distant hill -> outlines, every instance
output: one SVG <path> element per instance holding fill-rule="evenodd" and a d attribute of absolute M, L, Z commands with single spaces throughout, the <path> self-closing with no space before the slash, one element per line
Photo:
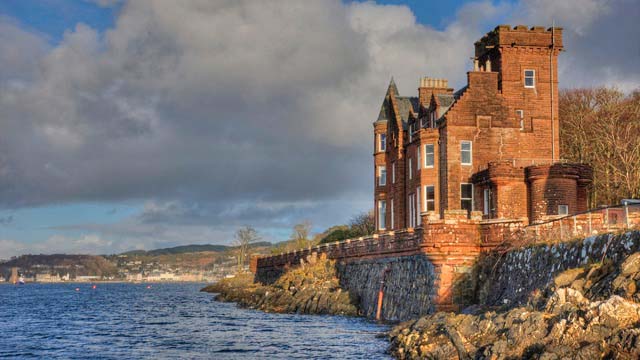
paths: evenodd
<path fill-rule="evenodd" d="M 223 252 L 235 249 L 235 246 L 217 245 L 208 244 L 200 245 L 194 244 L 192 245 L 185 245 L 168 248 L 157 249 L 148 251 L 140 250 L 136 250 L 123 253 L 121 255 L 150 256 L 169 255 L 178 254 L 204 252 Z M 270 247 L 273 245 L 269 242 L 258 242 L 251 244 L 251 248 L 264 247 Z"/>
<path fill-rule="evenodd" d="M 117 269 L 114 264 L 108 261 L 102 256 L 86 255 L 53 254 L 51 255 L 23 255 L 0 264 L 0 272 L 4 273 L 12 267 L 17 267 L 21 269 L 29 269 L 35 272 L 54 272 L 59 274 L 70 273 L 74 275 L 113 275 L 117 273 Z"/>

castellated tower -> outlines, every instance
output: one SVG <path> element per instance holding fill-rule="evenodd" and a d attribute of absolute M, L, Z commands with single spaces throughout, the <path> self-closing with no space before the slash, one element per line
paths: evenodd
<path fill-rule="evenodd" d="M 447 80 L 424 77 L 419 80 L 418 94 L 414 97 L 400 96 L 393 80 L 389 86 L 377 120 L 374 124 L 375 198 L 376 221 L 380 232 L 427 226 L 430 219 L 442 219 L 447 211 L 466 211 L 469 217 L 474 213 L 483 220 L 516 219 L 528 223 L 540 221 L 550 217 L 586 210 L 588 189 L 591 182 L 591 170 L 584 165 L 564 163 L 560 157 L 558 109 L 558 56 L 563 49 L 562 28 L 553 28 L 499 25 L 475 43 L 474 70 L 467 72 L 467 85 L 454 92 Z"/>
<path fill-rule="evenodd" d="M 548 139 L 539 138 L 540 144 L 536 148 L 539 158 L 548 158 L 554 161 L 559 158 L 558 88 L 558 76 L 557 72 L 558 56 L 563 49 L 562 34 L 562 28 L 551 28 L 547 29 L 539 26 L 528 28 L 522 24 L 513 28 L 508 25 L 500 25 L 486 35 L 475 44 L 475 60 L 479 69 L 498 73 L 498 89 L 502 94 L 509 113 L 514 115 L 516 110 L 520 110 L 524 113 L 525 127 L 531 128 L 533 121 L 537 122 L 536 130 L 545 129 L 551 133 Z"/>

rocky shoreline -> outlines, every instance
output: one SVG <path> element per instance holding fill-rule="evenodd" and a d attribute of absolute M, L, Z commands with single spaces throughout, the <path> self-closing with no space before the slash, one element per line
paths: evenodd
<path fill-rule="evenodd" d="M 233 278 L 222 280 L 216 284 L 205 287 L 201 291 L 217 293 L 215 300 L 229 302 L 235 302 L 244 307 L 261 310 L 267 312 L 356 316 L 360 315 L 357 305 L 359 301 L 341 288 L 336 271 L 335 261 L 328 260 L 323 255 L 319 258 L 313 256 L 299 266 L 285 272 L 277 281 L 270 285 L 262 285 L 254 282 L 254 275 L 249 273 L 240 274 Z"/>
<path fill-rule="evenodd" d="M 460 314 L 441 312 L 398 324 L 388 335 L 390 343 L 389 352 L 398 359 L 510 359 L 518 358 L 537 359 L 640 359 L 640 253 L 635 253 L 616 263 L 605 261 L 567 270 L 556 275 L 552 283 L 531 293 L 526 306 L 493 308 L 470 307 Z M 216 300 L 234 302 L 242 306 L 267 312 L 359 316 L 364 315 L 359 308 L 359 299 L 341 288 L 334 261 L 321 258 L 310 257 L 302 264 L 285 272 L 276 282 L 270 285 L 255 284 L 253 274 L 242 274 L 202 289 L 216 294 Z"/>
<path fill-rule="evenodd" d="M 619 264 L 605 262 L 568 270 L 558 274 L 547 288 L 532 293 L 526 306 L 481 312 L 477 309 L 474 314 L 438 313 L 400 324 L 390 332 L 391 352 L 397 359 L 511 359 L 515 358 L 540 359 L 640 359 L 640 286 L 640 253 L 635 253 Z"/>

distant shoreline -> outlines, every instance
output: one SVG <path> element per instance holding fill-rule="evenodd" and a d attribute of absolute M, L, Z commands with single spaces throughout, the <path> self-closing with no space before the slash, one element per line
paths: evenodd
<path fill-rule="evenodd" d="M 53 282 L 37 282 L 39 281 L 31 282 L 27 282 L 23 285 L 19 285 L 13 284 L 9 282 L 0 282 L 0 285 L 5 285 L 22 286 L 36 284 L 96 284 L 115 283 L 138 284 L 143 284 L 147 285 L 156 284 L 173 284 L 171 283 L 180 284 L 188 283 L 201 284 L 205 283 L 208 284 L 212 284 L 212 282 L 206 281 L 152 281 L 148 282 L 142 281 L 131 281 L 109 280 L 99 280 L 97 281 L 75 281 Z"/>

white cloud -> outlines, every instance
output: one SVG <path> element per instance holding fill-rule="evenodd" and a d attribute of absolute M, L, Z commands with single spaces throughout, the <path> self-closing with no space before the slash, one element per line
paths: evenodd
<path fill-rule="evenodd" d="M 0 205 L 5 208 L 91 201 L 147 201 L 147 209 L 115 230 L 102 229 L 94 234 L 111 241 L 95 247 L 152 246 L 154 236 L 164 243 L 189 241 L 224 242 L 236 224 L 249 222 L 263 226 L 268 232 L 310 217 L 319 227 L 346 221 L 350 215 L 371 207 L 371 122 L 375 119 L 389 78 L 394 75 L 402 94 L 414 95 L 420 75 L 446 77 L 457 87 L 464 85 L 475 40 L 506 18 L 547 25 L 552 14 L 565 29 L 567 51 L 561 58 L 561 82 L 565 87 L 614 82 L 628 90 L 639 85 L 638 48 L 623 43 L 622 29 L 637 34 L 632 1 L 572 1 L 571 6 L 540 0 L 514 4 L 485 1 L 466 4 L 442 31 L 419 24 L 407 6 L 382 6 L 371 2 L 344 4 L 338 1 L 156 1 L 124 2 L 113 28 L 102 34 L 81 23 L 66 33 L 60 43 L 51 49 L 40 35 L 24 30 L 14 21 L 0 17 L 0 164 Z M 74 239 L 60 238 L 55 241 L 56 247 Z M 616 41 L 606 41 L 607 34 L 616 34 Z"/>

